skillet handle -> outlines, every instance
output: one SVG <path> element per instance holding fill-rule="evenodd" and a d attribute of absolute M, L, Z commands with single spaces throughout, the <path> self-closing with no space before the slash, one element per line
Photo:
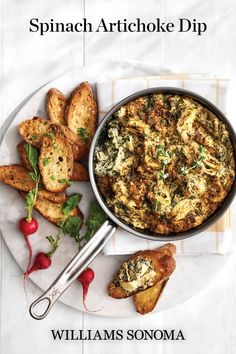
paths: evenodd
<path fill-rule="evenodd" d="M 103 224 L 91 239 L 77 254 L 60 274 L 48 289 L 36 300 L 32 303 L 29 309 L 30 315 L 35 319 L 39 320 L 45 318 L 51 309 L 54 304 L 57 300 L 67 288 L 83 271 L 102 249 L 111 237 L 115 231 L 117 227 L 113 222 L 108 219 Z M 37 312 L 35 307 L 40 304 L 45 308 L 42 310 L 40 309 L 41 314 Z"/>

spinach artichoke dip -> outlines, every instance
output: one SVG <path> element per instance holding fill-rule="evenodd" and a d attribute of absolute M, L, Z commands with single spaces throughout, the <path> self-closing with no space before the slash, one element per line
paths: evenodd
<path fill-rule="evenodd" d="M 147 95 L 132 101 L 121 107 L 111 118 L 101 135 L 95 150 L 94 164 L 96 177 L 99 189 L 111 211 L 120 219 L 132 227 L 159 234 L 169 234 L 189 230 L 203 223 L 220 205 L 231 189 L 235 176 L 235 164 L 233 146 L 226 125 L 210 111 L 198 102 L 186 96 L 155 93 Z"/>
<path fill-rule="evenodd" d="M 132 292 L 137 289 L 141 290 L 145 290 L 146 288 L 154 285 L 154 280 L 157 274 L 157 273 L 152 264 L 150 259 L 139 256 L 135 259 L 124 262 L 121 267 L 119 273 L 119 278 L 117 282 L 124 290 L 128 292 Z"/>

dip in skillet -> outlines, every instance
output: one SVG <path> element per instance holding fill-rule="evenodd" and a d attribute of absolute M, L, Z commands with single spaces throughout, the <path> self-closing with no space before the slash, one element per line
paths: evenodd
<path fill-rule="evenodd" d="M 226 125 L 209 110 L 196 101 L 186 96 L 155 93 L 147 95 L 132 101 L 122 107 L 112 116 L 98 142 L 95 152 L 95 172 L 98 185 L 107 205 L 117 217 L 132 227 L 161 234 L 169 234 L 189 230 L 203 223 L 221 204 L 231 189 L 235 176 L 235 164 L 233 147 Z"/>

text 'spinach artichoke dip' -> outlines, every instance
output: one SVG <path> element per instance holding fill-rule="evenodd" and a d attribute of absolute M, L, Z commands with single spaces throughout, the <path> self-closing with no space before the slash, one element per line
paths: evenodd
<path fill-rule="evenodd" d="M 114 115 L 107 125 L 107 134 L 103 132 L 95 152 L 95 172 L 99 188 L 108 206 L 115 214 L 119 218 L 131 226 L 156 233 L 165 234 L 189 230 L 199 225 L 213 213 L 224 199 L 230 190 L 235 176 L 235 165 L 233 148 L 228 131 L 224 123 L 211 112 L 195 100 L 182 95 L 158 94 L 151 94 L 137 99 L 121 107 Z"/>

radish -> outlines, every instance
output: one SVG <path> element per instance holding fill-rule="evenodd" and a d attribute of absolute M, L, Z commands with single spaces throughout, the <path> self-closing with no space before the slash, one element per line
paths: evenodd
<path fill-rule="evenodd" d="M 38 223 L 36 219 L 32 218 L 31 221 L 27 221 L 27 219 L 26 218 L 22 218 L 19 222 L 18 226 L 20 231 L 22 232 L 24 236 L 28 236 L 36 232 L 38 228 Z"/>
<path fill-rule="evenodd" d="M 34 263 L 30 269 L 26 269 L 28 270 L 24 273 L 25 276 L 29 276 L 31 273 L 35 271 L 49 268 L 51 264 L 51 259 L 47 254 L 43 252 L 39 252 L 36 256 L 34 262 Z"/>
<path fill-rule="evenodd" d="M 61 234 L 57 234 L 56 238 L 54 238 L 51 236 L 47 236 L 46 238 L 49 242 L 51 246 L 51 250 L 47 253 L 43 252 L 39 252 L 35 257 L 34 263 L 31 268 L 28 267 L 24 274 L 24 278 L 25 277 L 29 276 L 32 272 L 34 272 L 38 270 L 41 270 L 49 268 L 51 265 L 51 258 L 52 256 L 55 252 L 59 245 L 60 235 Z"/>
<path fill-rule="evenodd" d="M 27 221 L 27 218 L 23 218 L 19 221 L 18 226 L 19 230 L 21 231 L 24 236 L 29 252 L 29 259 L 28 264 L 26 269 L 26 273 L 28 271 L 31 263 L 32 257 L 32 248 L 28 236 L 36 232 L 38 228 L 38 223 L 36 219 L 32 218 L 31 221 Z"/>
<path fill-rule="evenodd" d="M 83 292 L 83 304 L 86 311 L 91 312 L 95 312 L 88 309 L 86 305 L 86 299 L 89 287 L 91 283 L 94 279 L 94 272 L 91 268 L 87 268 L 78 276 L 77 280 L 82 284 Z M 98 309 L 97 311 L 99 311 Z"/>

